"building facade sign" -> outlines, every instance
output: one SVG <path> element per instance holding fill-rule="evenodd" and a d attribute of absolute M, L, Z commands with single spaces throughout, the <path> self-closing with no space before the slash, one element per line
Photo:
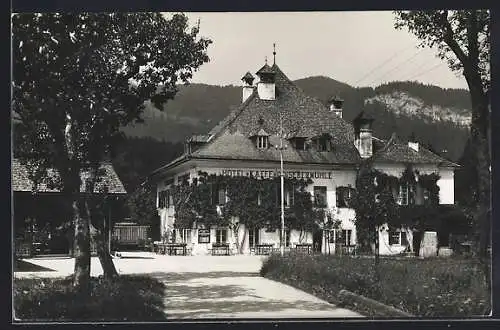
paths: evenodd
<path fill-rule="evenodd" d="M 199 229 L 198 232 L 198 243 L 202 244 L 205 243 L 210 243 L 210 230 L 208 229 Z"/>
<path fill-rule="evenodd" d="M 217 174 L 224 176 L 230 176 L 234 177 L 239 176 L 243 176 L 261 178 L 271 178 L 280 176 L 280 170 L 278 169 L 273 170 L 271 169 L 260 170 L 235 169 L 223 169 Z M 332 179 L 332 172 L 324 171 L 320 171 L 286 170 L 283 175 L 288 178 L 305 179 Z"/>

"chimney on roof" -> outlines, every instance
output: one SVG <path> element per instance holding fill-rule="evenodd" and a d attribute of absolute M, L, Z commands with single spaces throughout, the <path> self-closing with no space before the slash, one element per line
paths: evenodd
<path fill-rule="evenodd" d="M 260 80 L 257 85 L 257 89 L 258 95 L 261 100 L 275 100 L 276 96 L 275 83 L 275 73 L 273 69 L 268 65 L 266 60 L 265 64 L 256 74 Z"/>
<path fill-rule="evenodd" d="M 408 143 L 408 147 L 412 149 L 417 152 L 419 151 L 419 144 L 415 136 L 415 134 L 413 131 L 409 138 Z"/>
<path fill-rule="evenodd" d="M 342 110 L 343 104 L 343 100 L 336 96 L 329 98 L 328 104 L 330 111 L 331 112 L 332 112 L 339 117 L 342 118 L 342 114 L 343 108 Z"/>
<path fill-rule="evenodd" d="M 374 120 L 372 117 L 367 115 L 362 111 L 353 121 L 354 130 L 355 136 L 355 141 L 354 141 L 356 148 L 357 148 L 361 158 L 368 158 L 372 156 L 373 152 L 373 144 L 372 137 L 373 133 L 372 128 L 372 124 Z"/>
<path fill-rule="evenodd" d="M 410 141 L 408 143 L 408 147 L 412 149 L 417 152 L 419 151 L 419 144 L 418 142 Z"/>
<path fill-rule="evenodd" d="M 252 94 L 254 90 L 254 88 L 253 83 L 254 79 L 253 75 L 249 72 L 248 72 L 242 77 L 242 81 L 244 82 L 242 98 L 242 102 L 245 102 Z"/>

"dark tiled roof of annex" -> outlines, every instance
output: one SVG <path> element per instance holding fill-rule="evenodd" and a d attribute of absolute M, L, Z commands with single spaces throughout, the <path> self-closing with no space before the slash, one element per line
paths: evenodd
<path fill-rule="evenodd" d="M 279 140 L 280 128 L 280 116 L 282 120 L 283 130 L 286 138 L 300 137 L 311 138 L 327 133 L 332 136 L 332 151 L 296 150 L 286 141 L 287 148 L 284 154 L 284 160 L 289 162 L 354 164 L 360 161 L 359 155 L 353 143 L 354 139 L 354 132 L 351 124 L 329 111 L 327 107 L 317 99 L 308 96 L 290 80 L 286 76 L 276 64 L 267 68 L 275 74 L 275 84 L 276 96 L 275 100 L 264 100 L 260 98 L 255 87 L 252 95 L 234 110 L 208 133 L 213 137 L 209 143 L 195 152 L 190 156 L 195 157 L 265 160 L 274 161 L 279 160 L 279 152 L 273 148 L 258 150 L 249 138 L 257 132 L 263 130 L 269 135 L 270 144 L 274 145 Z"/>
<path fill-rule="evenodd" d="M 411 148 L 408 144 L 403 142 L 393 133 L 393 136 L 381 146 L 378 149 L 370 159 L 375 162 L 382 163 L 401 163 L 424 164 L 433 164 L 444 167 L 458 167 L 459 165 L 448 160 L 440 156 L 421 146 L 419 146 L 418 151 Z M 377 141 L 378 143 L 383 142 L 381 141 Z"/>
<path fill-rule="evenodd" d="M 109 194 L 126 194 L 126 191 L 120 179 L 114 169 L 111 163 L 103 163 L 101 169 L 105 171 L 101 181 L 96 183 L 94 192 L 98 193 L 102 191 L 102 188 L 106 187 Z M 29 192 L 33 191 L 33 182 L 29 177 L 28 170 L 26 166 L 22 164 L 20 160 L 16 159 L 12 159 L 11 166 L 12 164 L 12 190 L 15 192 Z M 38 183 L 37 192 L 56 193 L 60 191 L 51 187 L 45 183 Z M 82 184 L 80 188 L 80 192 L 85 192 L 85 178 L 88 177 L 88 173 L 82 173 L 81 176 L 82 180 Z M 54 175 L 56 178 L 57 174 L 53 170 L 49 170 L 49 175 Z"/>

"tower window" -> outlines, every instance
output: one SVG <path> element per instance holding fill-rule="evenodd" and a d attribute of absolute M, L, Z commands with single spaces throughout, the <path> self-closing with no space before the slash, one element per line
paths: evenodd
<path fill-rule="evenodd" d="M 268 136 L 257 136 L 257 148 L 260 149 L 267 149 L 268 147 Z"/>

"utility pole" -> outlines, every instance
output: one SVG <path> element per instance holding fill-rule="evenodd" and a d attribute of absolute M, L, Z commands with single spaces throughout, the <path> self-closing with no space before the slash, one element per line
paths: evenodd
<path fill-rule="evenodd" d="M 282 257 L 284 255 L 285 245 L 285 237 L 284 214 L 284 182 L 283 159 L 283 151 L 285 148 L 283 145 L 283 131 L 282 114 L 280 114 L 280 145 L 275 147 L 280 151 L 280 174 L 281 196 L 281 229 L 280 252 Z"/>

